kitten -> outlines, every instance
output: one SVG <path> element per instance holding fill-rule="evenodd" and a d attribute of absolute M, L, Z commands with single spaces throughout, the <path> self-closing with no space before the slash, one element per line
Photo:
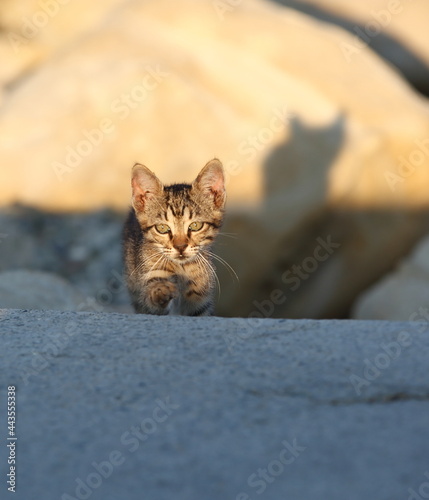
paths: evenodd
<path fill-rule="evenodd" d="M 125 274 L 135 312 L 148 314 L 201 316 L 213 314 L 213 294 L 216 282 L 216 277 L 211 258 L 211 246 L 222 224 L 226 197 L 223 168 L 221 162 L 216 158 L 206 164 L 192 184 L 175 184 L 164 187 L 155 174 L 143 165 L 137 164 L 132 169 L 132 207 L 124 227 L 123 239 Z"/>

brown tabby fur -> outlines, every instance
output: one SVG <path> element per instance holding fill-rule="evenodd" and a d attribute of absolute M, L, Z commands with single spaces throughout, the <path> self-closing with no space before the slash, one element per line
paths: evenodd
<path fill-rule="evenodd" d="M 170 314 L 196 316 L 213 314 L 213 293 L 215 286 L 215 273 L 210 254 L 210 248 L 223 220 L 225 201 L 226 197 L 222 164 L 219 160 L 214 159 L 206 164 L 192 184 L 175 184 L 164 187 L 154 173 L 141 164 L 135 164 L 132 173 L 132 207 L 124 227 L 123 238 L 125 273 L 128 287 L 136 313 L 164 315 Z M 155 227 L 165 223 L 171 230 L 165 234 L 161 234 Z M 202 229 L 191 232 L 190 227 L 192 222 L 203 223 Z"/>

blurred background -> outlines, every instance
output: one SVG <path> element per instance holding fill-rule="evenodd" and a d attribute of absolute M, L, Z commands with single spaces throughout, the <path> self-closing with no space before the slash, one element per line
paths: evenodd
<path fill-rule="evenodd" d="M 132 312 L 122 278 L 121 229 L 130 201 L 130 169 L 135 162 L 144 163 L 165 182 L 191 182 L 205 163 L 216 155 L 223 162 L 227 176 L 228 206 L 226 222 L 215 251 L 232 266 L 239 278 L 217 264 L 221 284 L 216 313 L 226 316 L 312 318 L 429 319 L 429 186 L 429 3 L 425 0 L 281 0 L 108 0 L 92 2 L 81 0 L 2 0 L 0 7 L 0 307 Z"/>

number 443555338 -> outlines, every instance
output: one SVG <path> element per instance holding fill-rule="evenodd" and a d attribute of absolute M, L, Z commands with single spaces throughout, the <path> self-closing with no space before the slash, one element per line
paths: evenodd
<path fill-rule="evenodd" d="M 15 386 L 8 386 L 7 401 L 7 419 L 9 435 L 11 437 L 15 437 L 16 415 L 16 397 Z"/>

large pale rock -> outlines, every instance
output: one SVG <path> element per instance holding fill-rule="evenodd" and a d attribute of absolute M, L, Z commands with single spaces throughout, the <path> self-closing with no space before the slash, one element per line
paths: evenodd
<path fill-rule="evenodd" d="M 72 45 L 75 40 L 91 31 L 115 6 L 121 4 L 124 0 L 106 0 L 102 2 L 93 2 L 89 3 L 84 0 L 21 0 L 17 2 L 13 0 L 2 0 L 0 8 L 1 27 L 0 36 L 0 58 L 3 63 L 0 68 L 0 87 L 6 86 L 4 98 L 7 98 L 8 92 L 14 88 L 22 77 L 37 70 L 39 66 L 57 53 L 61 52 L 68 44 Z"/>
<path fill-rule="evenodd" d="M 360 297 L 358 299 L 353 309 L 353 317 L 359 319 L 367 319 L 419 321 L 427 321 L 429 317 L 429 238 L 426 238 L 408 258 L 402 262 L 398 269 L 386 276 Z"/>
<path fill-rule="evenodd" d="M 237 239 L 225 239 L 217 249 L 236 270 L 241 286 L 232 285 L 226 271 L 220 271 L 223 285 L 218 310 L 221 314 L 261 314 L 280 316 L 336 316 L 346 314 L 355 296 L 409 249 L 426 229 L 429 179 L 429 108 L 396 73 L 365 47 L 351 65 L 345 58 L 340 46 L 354 37 L 292 10 L 255 0 L 236 4 L 197 0 L 153 1 L 106 3 L 103 11 L 91 17 L 85 32 L 68 30 L 60 57 L 50 57 L 7 92 L 7 104 L 0 109 L 0 159 L 3 165 L 1 187 L 3 204 L 18 201 L 55 210 L 91 209 L 105 204 L 122 209 L 129 203 L 129 171 L 135 160 L 145 163 L 167 181 L 191 180 L 210 157 L 216 155 L 224 161 L 228 178 L 229 212 L 225 233 L 236 233 Z M 66 17 L 69 26 L 80 23 L 79 15 Z M 60 14 L 49 24 L 54 29 Z"/>
<path fill-rule="evenodd" d="M 37 271 L 17 270 L 15 271 L 8 271 L 0 273 L 0 305 L 4 308 L 29 309 L 43 309 L 69 311 L 84 310 L 85 304 L 83 295 L 74 287 L 65 280 L 51 273 Z"/>
<path fill-rule="evenodd" d="M 348 0 L 275 0 L 282 4 L 297 9 L 323 21 L 336 24 L 349 31 L 355 37 L 352 43 L 344 41 L 342 45 L 342 50 L 346 59 L 351 63 L 358 57 L 363 47 L 368 46 L 397 67 L 415 87 L 425 94 L 429 96 L 429 32 L 427 28 L 427 22 L 429 18 L 429 3 L 425 0 L 400 1 L 396 0 L 362 0 L 358 2 L 352 2 Z"/>

